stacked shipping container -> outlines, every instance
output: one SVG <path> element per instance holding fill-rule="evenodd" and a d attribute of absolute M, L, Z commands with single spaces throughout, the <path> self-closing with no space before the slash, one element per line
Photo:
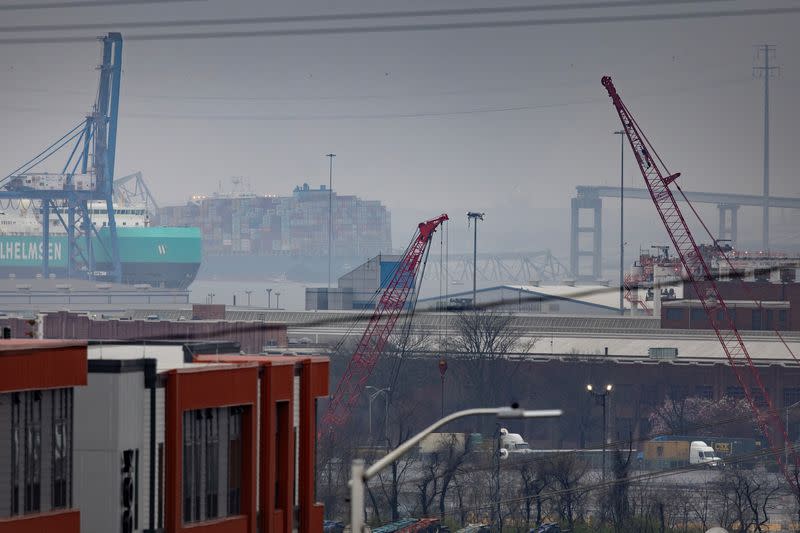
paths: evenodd
<path fill-rule="evenodd" d="M 328 251 L 329 190 L 324 186 L 315 190 L 304 184 L 295 188 L 290 197 L 262 196 L 246 193 L 196 198 L 186 205 L 160 208 L 157 220 L 158 225 L 183 226 L 201 226 L 205 256 L 242 254 L 247 255 L 327 257 Z M 378 201 L 364 200 L 352 195 L 332 194 L 333 256 L 346 259 L 371 257 L 391 251 L 391 235 L 390 212 Z"/>

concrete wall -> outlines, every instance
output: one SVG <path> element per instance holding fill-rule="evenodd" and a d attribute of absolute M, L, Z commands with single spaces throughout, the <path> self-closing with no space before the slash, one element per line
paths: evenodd
<path fill-rule="evenodd" d="M 145 426 L 145 392 L 143 371 L 118 373 L 101 373 L 91 372 L 88 377 L 88 386 L 76 390 L 75 397 L 74 451 L 75 455 L 74 477 L 75 481 L 74 502 L 81 511 L 81 532 L 86 533 L 112 533 L 121 529 L 121 481 L 122 451 L 129 449 L 138 450 L 139 456 L 138 472 L 133 475 L 138 481 L 138 505 L 135 511 L 136 532 L 144 528 L 145 495 L 142 487 L 146 480 L 142 455 L 148 443 L 144 437 L 150 432 Z"/>

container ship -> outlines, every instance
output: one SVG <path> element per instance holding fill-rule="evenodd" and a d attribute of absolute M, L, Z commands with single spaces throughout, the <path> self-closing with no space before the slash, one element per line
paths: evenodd
<path fill-rule="evenodd" d="M 390 212 L 381 202 L 338 193 L 325 187 L 313 188 L 306 183 L 294 188 L 290 196 L 264 195 L 239 188 L 230 192 L 219 192 L 210 196 L 194 196 L 185 205 L 160 207 L 158 211 L 158 223 L 171 227 L 200 226 L 203 242 L 203 264 L 198 276 L 205 279 L 266 280 L 284 279 L 307 282 L 321 282 L 327 280 L 329 245 L 329 216 L 332 223 L 331 232 L 332 271 L 335 278 L 378 254 L 392 252 Z"/>
<path fill-rule="evenodd" d="M 154 287 L 185 289 L 194 281 L 201 263 L 202 253 L 200 228 L 194 227 L 154 227 L 150 225 L 147 209 L 143 207 L 121 207 L 115 211 L 123 284 L 148 284 Z M 44 252 L 40 214 L 23 202 L 18 208 L 0 211 L 0 277 L 34 278 L 41 274 L 42 257 Z M 111 260 L 106 250 L 110 250 L 109 233 L 105 203 L 97 202 L 90 206 L 91 222 L 98 230 L 92 245 L 95 252 L 96 270 L 108 272 L 112 270 Z M 51 215 L 51 232 L 48 250 L 51 274 L 57 278 L 67 278 L 68 253 L 67 236 L 58 219 L 59 214 L 56 209 Z"/>

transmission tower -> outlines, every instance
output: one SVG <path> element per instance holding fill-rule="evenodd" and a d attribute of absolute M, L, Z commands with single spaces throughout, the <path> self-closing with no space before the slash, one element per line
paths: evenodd
<path fill-rule="evenodd" d="M 775 45 L 764 44 L 757 47 L 757 58 L 763 59 L 763 66 L 753 66 L 753 75 L 757 78 L 763 78 L 764 84 L 764 126 L 763 141 L 764 145 L 763 152 L 763 189 L 762 236 L 762 250 L 766 253 L 770 250 L 769 233 L 769 81 L 771 77 L 779 71 L 779 67 L 770 65 L 770 59 L 775 57 Z"/>

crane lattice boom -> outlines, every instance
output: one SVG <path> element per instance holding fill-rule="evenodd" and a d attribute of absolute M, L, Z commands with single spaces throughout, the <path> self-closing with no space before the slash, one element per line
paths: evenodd
<path fill-rule="evenodd" d="M 789 462 L 795 470 L 799 463 L 795 450 L 791 447 L 787 431 L 771 400 L 758 371 L 736 327 L 732 316 L 718 288 L 715 280 L 669 187 L 681 174 L 669 172 L 621 99 L 610 77 L 606 76 L 601 79 L 616 109 L 649 192 L 694 290 L 719 340 L 761 430 L 767 438 L 773 451 L 777 452 L 787 447 L 791 450 Z M 776 458 L 792 488 L 798 491 L 798 482 L 778 452 Z"/>
<path fill-rule="evenodd" d="M 346 422 L 353 407 L 357 402 L 375 365 L 387 342 L 414 286 L 419 268 L 432 237 L 438 226 L 449 218 L 445 213 L 436 218 L 420 223 L 415 236 L 398 265 L 380 298 L 343 376 L 322 419 L 322 431 L 330 433 Z"/>

